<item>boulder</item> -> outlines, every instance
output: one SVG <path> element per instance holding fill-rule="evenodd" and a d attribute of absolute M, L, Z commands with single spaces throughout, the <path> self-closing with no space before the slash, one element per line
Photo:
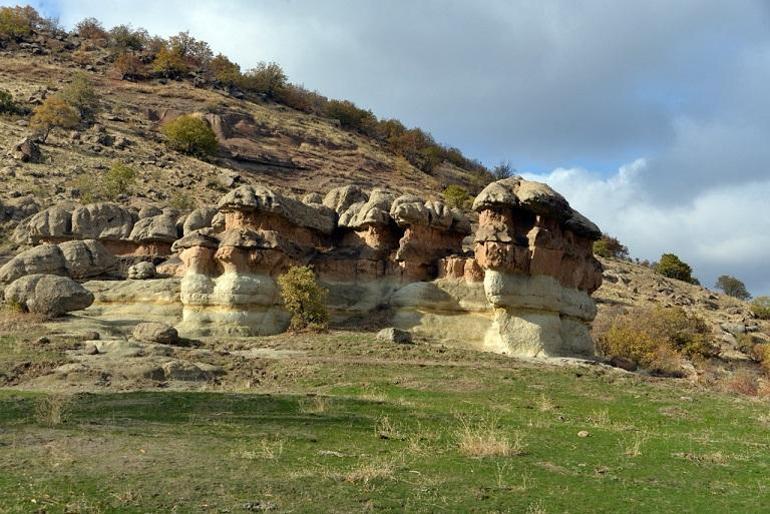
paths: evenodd
<path fill-rule="evenodd" d="M 353 185 L 348 185 L 335 188 L 329 191 L 320 203 L 333 210 L 339 215 L 343 214 L 352 204 L 365 202 L 369 199 L 368 195 L 357 186 Z M 311 202 L 315 204 L 320 202 Z"/>
<path fill-rule="evenodd" d="M 324 198 L 321 194 L 316 192 L 311 192 L 313 193 L 309 193 L 302 197 L 302 202 L 308 205 L 323 205 Z"/>
<path fill-rule="evenodd" d="M 387 225 L 391 223 L 392 219 L 390 215 L 391 205 L 395 199 L 395 195 L 380 189 L 376 189 L 371 192 L 369 199 L 365 202 L 359 202 L 352 205 L 340 215 L 339 221 L 339 225 L 345 227 L 357 230 L 372 225 Z"/>
<path fill-rule="evenodd" d="M 38 163 L 42 162 L 42 154 L 39 147 L 39 143 L 37 139 L 32 137 L 28 137 L 15 144 L 10 153 L 11 157 L 22 162 L 34 163 Z"/>
<path fill-rule="evenodd" d="M 135 326 L 132 332 L 132 337 L 137 340 L 142 342 L 172 345 L 179 343 L 179 336 L 176 329 L 170 325 L 158 322 L 145 322 Z"/>
<path fill-rule="evenodd" d="M 101 202 L 87 205 L 74 209 L 72 216 L 72 231 L 75 236 L 82 239 L 125 240 L 130 236 L 134 223 L 134 216 L 130 210 L 114 203 Z"/>
<path fill-rule="evenodd" d="M 49 274 L 66 276 L 68 273 L 65 258 L 62 251 L 57 245 L 49 244 L 43 244 L 20 253 L 0 268 L 0 283 L 8 284 L 26 275 L 39 274 Z"/>
<path fill-rule="evenodd" d="M 117 264 L 117 259 L 105 248 L 103 244 L 96 240 L 91 239 L 89 240 L 74 240 L 61 243 L 58 245 L 61 250 L 65 260 L 65 265 L 70 276 L 78 279 L 98 276 L 114 268 Z"/>
<path fill-rule="evenodd" d="M 13 236 L 14 241 L 23 244 L 37 244 L 40 240 L 70 237 L 72 233 L 72 211 L 71 207 L 63 205 L 56 205 L 48 208 L 33 215 L 18 226 Z"/>
<path fill-rule="evenodd" d="M 90 306 L 94 300 L 93 294 L 75 281 L 68 277 L 46 274 L 35 274 L 22 277 L 12 283 L 6 288 L 4 293 L 6 301 L 11 301 L 17 303 L 30 312 L 37 313 L 52 317 L 60 316 L 72 311 L 82 310 Z"/>
<path fill-rule="evenodd" d="M 380 330 L 377 334 L 376 339 L 381 342 L 400 344 L 410 344 L 413 342 L 411 333 L 407 331 L 391 327 Z"/>
<path fill-rule="evenodd" d="M 159 215 L 163 213 L 161 209 L 155 206 L 143 206 L 138 212 L 138 218 L 140 219 L 147 218 Z"/>
<path fill-rule="evenodd" d="M 194 231 L 205 228 L 210 227 L 213 219 L 217 212 L 216 208 L 200 208 L 192 211 L 185 220 L 183 226 L 183 235 L 187 235 Z"/>
<path fill-rule="evenodd" d="M 154 278 L 156 275 L 156 268 L 154 264 L 150 262 L 143 261 L 130 266 L 127 272 L 128 279 L 133 280 L 145 280 Z"/>
<path fill-rule="evenodd" d="M 135 223 L 129 236 L 129 240 L 140 243 L 149 242 L 154 242 L 173 243 L 177 238 L 176 217 L 170 214 L 163 214 L 146 218 L 140 219 Z"/>

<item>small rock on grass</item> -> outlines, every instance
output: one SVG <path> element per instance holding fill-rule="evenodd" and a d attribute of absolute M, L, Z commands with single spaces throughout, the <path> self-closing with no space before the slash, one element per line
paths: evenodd
<path fill-rule="evenodd" d="M 412 344 L 412 336 L 410 332 L 391 327 L 382 330 L 377 333 L 376 338 L 379 341 L 387 343 L 404 344 Z"/>

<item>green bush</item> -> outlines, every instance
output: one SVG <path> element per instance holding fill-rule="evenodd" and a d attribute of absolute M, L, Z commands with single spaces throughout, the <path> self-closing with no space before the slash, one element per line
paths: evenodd
<path fill-rule="evenodd" d="M 672 373 L 678 369 L 677 359 L 682 356 L 704 358 L 709 358 L 718 354 L 718 350 L 710 341 L 710 331 L 706 323 L 699 317 L 687 314 L 682 308 L 677 307 L 667 308 L 659 307 L 648 309 L 636 309 L 624 314 L 617 315 L 595 334 L 600 351 L 607 357 L 620 357 L 632 360 L 644 368 L 667 374 Z"/>
<path fill-rule="evenodd" d="M 0 89 L 0 114 L 22 114 L 26 111 L 15 102 L 11 93 L 5 90 Z"/>
<path fill-rule="evenodd" d="M 306 329 L 317 330 L 322 330 L 326 328 L 329 318 L 326 303 L 327 291 L 319 285 L 312 269 L 308 266 L 296 266 L 291 268 L 284 274 L 278 277 L 278 282 L 285 307 L 292 315 L 290 329 L 295 330 L 302 330 Z"/>
<path fill-rule="evenodd" d="M 627 247 L 621 243 L 618 239 L 608 235 L 602 235 L 602 237 L 593 244 L 593 251 L 595 255 L 605 258 L 612 258 L 625 260 L 629 260 L 629 252 Z"/>
<path fill-rule="evenodd" d="M 97 201 L 115 201 L 120 196 L 124 194 L 131 194 L 136 181 L 136 171 L 132 168 L 120 162 L 115 162 L 107 172 L 103 175 L 97 176 L 95 180 L 92 175 L 82 176 L 76 181 L 76 187 L 80 190 L 81 196 L 82 203 L 91 203 Z"/>
<path fill-rule="evenodd" d="M 287 83 L 287 78 L 284 71 L 277 63 L 272 63 L 261 62 L 254 68 L 249 70 L 241 76 L 239 85 L 244 89 L 254 93 L 263 94 L 272 99 L 278 99 L 281 95 Z"/>
<path fill-rule="evenodd" d="M 203 120 L 194 116 L 188 115 L 183 115 L 165 124 L 162 128 L 162 132 L 166 137 L 169 148 L 191 155 L 201 158 L 215 154 L 218 149 L 218 145 L 216 136 L 210 126 Z"/>
<path fill-rule="evenodd" d="M 754 299 L 751 304 L 751 310 L 755 317 L 764 320 L 770 320 L 770 296 L 759 296 Z"/>
<path fill-rule="evenodd" d="M 13 7 L 0 7 L 0 40 L 17 40 L 30 35 L 35 27 L 41 22 L 41 18 L 34 8 L 27 6 L 23 7 L 19 6 Z"/>
<path fill-rule="evenodd" d="M 663 276 L 697 285 L 699 282 L 692 275 L 692 268 L 684 262 L 675 254 L 663 254 L 660 260 L 655 266 L 655 271 Z"/>
<path fill-rule="evenodd" d="M 88 76 L 84 73 L 80 72 L 75 75 L 73 79 L 62 91 L 59 96 L 77 110 L 82 121 L 89 122 L 93 122 L 100 106 L 98 96 Z"/>
<path fill-rule="evenodd" d="M 36 108 L 30 121 L 30 126 L 36 131 L 43 141 L 46 141 L 49 134 L 55 128 L 71 129 L 76 127 L 80 121 L 79 113 L 74 107 L 58 95 L 47 98 L 43 103 Z"/>
<path fill-rule="evenodd" d="M 469 208 L 472 202 L 472 198 L 466 189 L 457 185 L 453 184 L 446 187 L 443 192 L 442 195 L 446 204 L 451 207 L 456 208 L 465 209 Z"/>

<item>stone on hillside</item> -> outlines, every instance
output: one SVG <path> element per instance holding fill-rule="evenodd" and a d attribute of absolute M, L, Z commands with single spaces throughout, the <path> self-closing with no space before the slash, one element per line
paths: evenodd
<path fill-rule="evenodd" d="M 39 147 L 39 143 L 36 138 L 28 137 L 15 144 L 10 153 L 11 157 L 22 162 L 34 163 L 38 163 L 42 162 L 42 154 Z"/>
<path fill-rule="evenodd" d="M 35 244 L 44 239 L 50 239 L 70 237 L 72 232 L 72 209 L 64 205 L 56 205 L 35 214 L 25 221 L 23 227 L 20 225 L 18 230 L 14 232 L 14 240 L 20 243 L 28 243 Z"/>
<path fill-rule="evenodd" d="M 74 235 L 82 239 L 119 240 L 126 240 L 131 233 L 134 223 L 134 216 L 130 210 L 114 203 L 101 202 L 87 205 L 74 209 L 72 216 L 72 231 Z"/>
<path fill-rule="evenodd" d="M 329 191 L 320 203 L 333 210 L 339 215 L 346 211 L 351 205 L 361 202 L 365 202 L 369 199 L 368 195 L 357 186 L 353 185 L 348 185 L 335 188 Z"/>
<path fill-rule="evenodd" d="M 130 266 L 127 272 L 128 279 L 133 280 L 145 280 L 155 278 L 156 274 L 156 268 L 154 264 L 150 262 L 143 261 Z"/>
<path fill-rule="evenodd" d="M 390 213 L 391 205 L 395 199 L 395 195 L 380 189 L 376 189 L 372 191 L 368 200 L 364 202 L 359 202 L 352 205 L 340 215 L 339 225 L 347 228 L 358 229 L 373 225 L 387 225 L 391 223 L 392 219 Z"/>
<path fill-rule="evenodd" d="M 96 240 L 74 240 L 65 242 L 58 245 L 62 252 L 64 257 L 67 270 L 70 276 L 74 278 L 86 278 L 98 276 L 108 271 L 117 265 L 117 259 L 105 248 L 103 244 Z"/>
<path fill-rule="evenodd" d="M 217 213 L 217 209 L 205 207 L 193 210 L 185 220 L 183 226 L 183 233 L 185 236 L 196 230 L 206 228 L 211 226 L 212 220 Z"/>
<path fill-rule="evenodd" d="M 66 276 L 68 274 L 66 264 L 65 258 L 62 251 L 57 245 L 49 244 L 43 244 L 20 253 L 0 268 L 0 283 L 8 284 L 26 275 L 39 274 L 49 274 Z"/>
<path fill-rule="evenodd" d="M 308 205 L 323 205 L 323 201 L 324 197 L 319 193 L 313 192 L 309 193 L 302 197 L 302 202 Z"/>
<path fill-rule="evenodd" d="M 162 214 L 162 210 L 156 206 L 143 206 L 138 212 L 138 218 L 141 219 L 147 218 L 155 216 Z"/>
<path fill-rule="evenodd" d="M 376 335 L 376 339 L 381 342 L 400 344 L 412 344 L 412 336 L 410 332 L 392 327 L 380 330 Z"/>
<path fill-rule="evenodd" d="M 30 312 L 37 313 L 52 317 L 60 316 L 72 311 L 82 310 L 90 306 L 94 300 L 93 294 L 71 278 L 57 275 L 39 274 L 23 276 L 6 287 L 4 294 L 6 301 L 12 301 L 22 306 Z"/>
<path fill-rule="evenodd" d="M 139 219 L 134 225 L 129 237 L 130 240 L 136 242 L 161 242 L 170 243 L 174 242 L 177 238 L 176 218 L 168 213 L 147 218 Z"/>
<path fill-rule="evenodd" d="M 158 322 L 145 322 L 135 326 L 132 332 L 133 338 L 142 342 L 162 344 L 172 345 L 179 343 L 179 337 L 176 329 L 170 325 Z"/>

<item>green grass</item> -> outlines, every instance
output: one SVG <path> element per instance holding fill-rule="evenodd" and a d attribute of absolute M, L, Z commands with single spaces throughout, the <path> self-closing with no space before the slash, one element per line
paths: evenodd
<path fill-rule="evenodd" d="M 270 372 L 283 378 L 271 383 L 272 394 L 258 389 L 250 393 L 155 391 L 77 394 L 64 407 L 63 421 L 53 426 L 41 416 L 41 394 L 0 389 L 0 512 L 245 512 L 269 508 L 279 512 L 359 512 L 368 510 L 403 512 L 762 512 L 770 500 L 767 483 L 770 415 L 768 403 L 696 390 L 679 381 L 651 380 L 598 369 L 525 365 L 504 358 L 465 352 L 465 362 L 450 351 L 445 363 L 438 359 L 444 350 L 375 348 L 368 337 L 343 333 L 300 343 L 324 349 L 325 358 L 275 361 Z M 459 445 L 465 432 L 482 441 L 492 436 L 516 448 L 505 455 L 480 458 L 465 454 Z M 326 354 L 334 340 L 352 363 L 342 363 Z"/>

